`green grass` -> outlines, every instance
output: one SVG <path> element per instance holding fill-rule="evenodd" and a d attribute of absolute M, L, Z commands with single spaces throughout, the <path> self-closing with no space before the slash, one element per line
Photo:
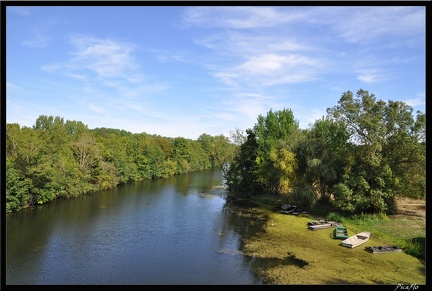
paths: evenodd
<path fill-rule="evenodd" d="M 406 253 L 423 260 L 425 259 L 426 241 L 425 237 L 415 237 L 417 238 L 412 238 L 405 241 L 405 245 L 402 246 L 402 247 Z"/>
<path fill-rule="evenodd" d="M 426 232 L 424 222 L 420 220 L 411 220 L 389 217 L 384 214 L 363 214 L 353 215 L 349 217 L 345 217 L 335 212 L 329 212 L 326 218 L 342 222 L 347 225 L 357 233 L 366 229 L 373 233 L 374 237 L 378 237 L 387 244 L 396 246 L 402 248 L 404 252 L 417 258 L 424 260 L 425 258 L 425 238 Z"/>
<path fill-rule="evenodd" d="M 425 259 L 425 238 L 426 236 L 425 221 L 421 219 L 409 219 L 393 216 L 388 216 L 385 214 L 360 214 L 350 215 L 336 211 L 331 204 L 320 201 L 313 209 L 309 210 L 309 216 L 312 218 L 318 218 L 340 222 L 349 227 L 352 231 L 357 232 L 367 230 L 373 233 L 374 237 L 378 238 L 387 244 L 396 246 L 402 248 L 404 252 L 417 258 L 423 260 Z M 252 201 L 264 209 L 270 210 L 279 209 L 281 205 L 291 202 L 284 197 L 278 196 L 258 196 L 253 198 Z"/>

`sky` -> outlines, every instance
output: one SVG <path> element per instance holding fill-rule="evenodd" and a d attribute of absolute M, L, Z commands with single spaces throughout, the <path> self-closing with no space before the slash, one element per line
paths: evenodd
<path fill-rule="evenodd" d="M 68 120 L 81 121 L 91 129 L 99 127 L 120 129 L 132 132 L 154 134 L 166 137 L 182 137 L 196 140 L 202 134 L 230 136 L 231 131 L 253 128 L 259 115 L 266 116 L 269 111 L 291 109 L 301 128 L 307 129 L 317 120 L 327 115 L 326 109 L 335 106 L 344 92 L 362 89 L 374 94 L 377 101 L 402 101 L 413 107 L 413 116 L 419 110 L 425 114 L 426 44 L 425 30 L 426 6 L 153 6 L 8 6 L 6 12 L 6 122 L 32 127 L 40 115 L 58 116 Z"/>

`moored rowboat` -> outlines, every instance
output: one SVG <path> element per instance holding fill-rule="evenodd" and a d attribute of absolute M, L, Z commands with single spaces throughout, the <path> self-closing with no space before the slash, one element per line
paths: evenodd
<path fill-rule="evenodd" d="M 296 210 L 297 207 L 295 206 L 290 206 L 290 207 L 284 210 L 281 210 L 280 213 L 286 214 L 290 214 L 295 210 Z"/>
<path fill-rule="evenodd" d="M 336 226 L 334 230 L 334 238 L 337 239 L 347 239 L 348 237 L 348 232 L 346 227 L 342 226 Z"/>
<path fill-rule="evenodd" d="M 325 229 L 334 227 L 338 225 L 342 225 L 340 223 L 333 221 L 315 221 L 311 222 L 308 222 L 308 229 L 312 230 Z"/>
<path fill-rule="evenodd" d="M 377 253 L 386 253 L 397 252 L 401 252 L 402 250 L 402 249 L 392 245 L 388 245 L 390 246 L 368 246 L 364 248 L 369 252 L 374 254 Z"/>
<path fill-rule="evenodd" d="M 358 246 L 364 243 L 370 239 L 371 233 L 369 232 L 360 232 L 348 238 L 341 242 L 341 246 L 342 245 L 349 248 L 353 248 Z"/>

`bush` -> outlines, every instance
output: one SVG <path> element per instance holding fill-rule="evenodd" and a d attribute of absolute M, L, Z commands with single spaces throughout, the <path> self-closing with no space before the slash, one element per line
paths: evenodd
<path fill-rule="evenodd" d="M 392 215 L 392 214 L 396 214 L 397 212 L 398 207 L 397 204 L 395 197 L 392 196 L 392 197 L 387 198 L 385 202 L 386 202 L 387 206 L 387 214 Z"/>
<path fill-rule="evenodd" d="M 343 222 L 344 218 L 342 215 L 336 212 L 329 212 L 326 217 L 326 220 L 329 221 Z"/>
<path fill-rule="evenodd" d="M 425 242 L 425 237 L 415 237 L 417 238 L 413 238 L 406 240 L 405 245 L 403 248 L 405 252 L 406 253 L 413 256 L 418 258 L 425 259 L 425 247 L 426 249 Z"/>
<path fill-rule="evenodd" d="M 313 186 L 309 185 L 303 185 L 305 186 L 296 187 L 292 193 L 292 197 L 295 202 L 299 207 L 303 207 L 304 208 L 309 209 L 313 208 L 316 204 L 318 200 L 318 196 Z"/>

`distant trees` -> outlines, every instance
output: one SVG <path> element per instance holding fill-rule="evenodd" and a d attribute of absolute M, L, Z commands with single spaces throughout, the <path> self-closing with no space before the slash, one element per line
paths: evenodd
<path fill-rule="evenodd" d="M 235 153 L 238 146 L 230 141 L 229 138 L 223 135 L 211 136 L 207 134 L 203 134 L 199 136 L 198 141 L 205 152 L 207 157 L 209 157 L 209 160 L 211 167 L 221 167 L 225 174 L 228 166 L 233 159 Z"/>
<path fill-rule="evenodd" d="M 355 95 L 350 91 L 344 92 L 336 106 L 327 109 L 327 116 L 315 121 L 308 129 L 300 129 L 292 111 L 288 109 L 277 111 L 269 110 L 265 116 L 259 115 L 253 128 L 244 131 L 237 129 L 231 132 L 231 139 L 222 135 L 213 136 L 203 133 L 196 141 L 181 137 L 171 138 L 143 133 L 133 134 L 124 130 L 104 128 L 89 129 L 81 121 L 71 121 L 58 117 L 40 115 L 33 127 L 21 127 L 17 124 L 6 124 L 6 211 L 13 212 L 32 205 L 41 204 L 63 197 L 68 198 L 103 189 L 108 189 L 129 181 L 161 178 L 219 166 L 223 171 L 230 194 L 245 198 L 263 194 L 287 196 L 303 207 L 313 207 L 319 198 L 331 201 L 338 210 L 351 213 L 394 213 L 396 209 L 395 198 L 399 195 L 422 199 L 426 193 L 426 115 L 420 111 L 413 117 L 413 109 L 403 102 L 378 100 L 366 90 L 360 89 Z"/>
<path fill-rule="evenodd" d="M 225 177 L 230 191 L 237 196 L 246 197 L 267 193 L 291 195 L 300 205 L 311 207 L 316 203 L 316 199 L 331 200 L 337 208 L 346 212 L 357 213 L 364 212 L 375 213 L 379 212 L 394 213 L 396 209 L 395 196 L 400 195 L 421 198 L 426 194 L 425 125 L 425 114 L 418 112 L 414 120 L 411 107 L 400 101 L 377 101 L 374 95 L 360 88 L 355 96 L 349 91 L 343 93 L 337 105 L 327 109 L 327 116 L 315 122 L 309 129 L 300 130 L 291 110 L 269 111 L 265 117 L 260 115 L 253 129 L 247 129 L 247 140 L 241 144 Z"/>
<path fill-rule="evenodd" d="M 66 120 L 60 117 L 42 115 L 37 118 L 34 127 L 21 127 L 17 124 L 6 124 L 6 211 L 11 212 L 34 205 L 43 204 L 58 198 L 69 198 L 99 190 L 113 188 L 120 184 L 135 180 L 163 178 L 188 172 L 222 166 L 226 163 L 230 163 L 236 146 L 223 136 L 212 136 L 204 134 L 202 139 L 192 140 L 180 137 L 171 138 L 143 133 L 135 134 L 120 129 L 98 128 L 90 130 L 83 122 Z M 208 140 L 203 143 L 204 136 Z"/>

